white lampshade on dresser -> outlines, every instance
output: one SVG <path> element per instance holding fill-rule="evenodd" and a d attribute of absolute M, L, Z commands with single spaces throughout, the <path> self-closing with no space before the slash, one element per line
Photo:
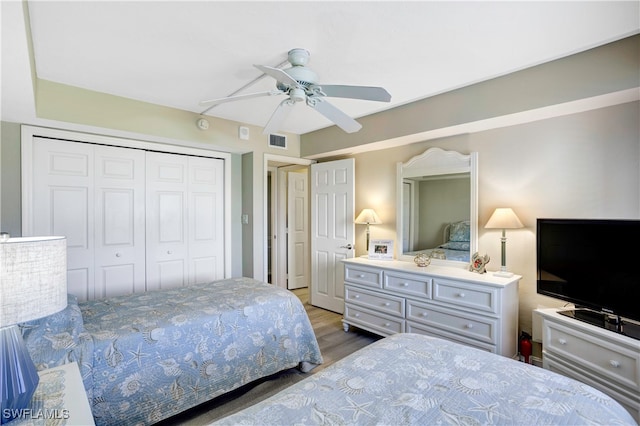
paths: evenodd
<path fill-rule="evenodd" d="M 66 239 L 62 237 L 26 237 L 3 239 L 0 245 L 0 370 L 2 377 L 0 381 L 0 395 L 2 407 L 0 418 L 2 424 L 11 420 L 27 407 L 38 384 L 39 378 L 34 364 L 30 357 L 17 324 L 47 316 L 60 311 L 67 306 L 67 282 Z"/>
<path fill-rule="evenodd" d="M 508 277 L 514 276 L 512 272 L 508 272 L 506 266 L 506 229 L 514 229 L 523 228 L 523 225 L 515 213 L 511 208 L 496 208 L 494 212 L 484 227 L 487 229 L 502 229 L 501 246 L 501 270 L 494 273 L 495 276 Z"/>

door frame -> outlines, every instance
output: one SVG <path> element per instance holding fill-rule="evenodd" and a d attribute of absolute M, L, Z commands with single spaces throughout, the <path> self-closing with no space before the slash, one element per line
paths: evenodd
<path fill-rule="evenodd" d="M 34 137 L 61 139 L 73 142 L 88 143 L 169 153 L 182 154 L 222 159 L 224 163 L 224 259 L 224 278 L 231 278 L 231 239 L 230 230 L 232 229 L 231 212 L 231 154 L 223 152 L 177 145 L 172 145 L 161 143 L 144 141 L 65 130 L 46 128 L 28 125 L 21 125 L 21 190 L 22 210 L 21 215 L 23 236 L 32 236 L 34 211 L 32 200 L 33 178 L 33 165 L 31 161 L 33 154 L 33 141 Z"/>
<path fill-rule="evenodd" d="M 264 278 L 268 277 L 268 260 L 269 253 L 268 246 L 269 242 L 268 229 L 268 220 L 269 215 L 267 213 L 268 204 L 267 200 L 269 188 L 268 178 L 269 168 L 298 165 L 301 166 L 309 166 L 315 163 L 315 160 L 265 153 L 263 160 L 264 161 L 263 168 L 264 174 L 263 203 L 265 210 L 263 217 L 263 241 L 264 246 L 263 255 L 264 255 L 263 262 L 264 267 L 263 272 Z M 272 193 L 272 198 L 271 203 L 275 202 Z M 272 249 L 275 249 L 274 245 L 272 245 Z M 272 269 L 272 275 L 274 272 Z"/>

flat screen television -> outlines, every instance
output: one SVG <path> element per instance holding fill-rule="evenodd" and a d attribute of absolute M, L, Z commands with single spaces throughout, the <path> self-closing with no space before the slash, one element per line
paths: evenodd
<path fill-rule="evenodd" d="M 537 293 L 573 303 L 578 308 L 585 308 L 612 316 L 627 318 L 636 321 L 640 321 L 640 220 L 578 219 L 552 219 L 538 218 L 537 223 Z"/>

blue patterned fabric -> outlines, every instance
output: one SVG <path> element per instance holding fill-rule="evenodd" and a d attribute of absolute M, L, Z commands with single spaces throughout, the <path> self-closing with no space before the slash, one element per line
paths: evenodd
<path fill-rule="evenodd" d="M 83 348 L 81 363 L 91 380 L 91 389 L 87 388 L 95 421 L 99 425 L 150 424 L 169 417 L 255 380 L 292 367 L 308 371 L 323 362 L 316 339 L 303 305 L 293 293 L 249 278 L 236 278 L 168 290 L 143 293 L 78 303 L 91 349 Z M 41 347 L 35 358 L 51 358 Z"/>
<path fill-rule="evenodd" d="M 85 329 L 81 312 L 76 296 L 68 294 L 67 308 L 59 312 L 40 319 L 23 323 L 20 326 L 27 348 L 38 370 L 42 370 L 73 362 L 77 362 L 81 372 L 85 388 L 89 397 L 92 397 L 93 382 L 91 372 L 93 349 L 93 341 L 90 334 Z"/>
<path fill-rule="evenodd" d="M 447 341 L 418 334 L 395 334 L 370 345 L 300 382 L 257 404 L 214 423 L 216 425 L 391 425 L 486 425 L 493 424 L 516 425 L 634 425 L 635 421 L 623 407 L 600 391 L 577 381 L 543 369 L 494 354 Z"/>

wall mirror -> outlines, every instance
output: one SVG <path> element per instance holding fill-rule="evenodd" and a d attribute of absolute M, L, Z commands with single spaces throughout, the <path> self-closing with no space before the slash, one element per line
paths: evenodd
<path fill-rule="evenodd" d="M 397 259 L 411 261 L 419 253 L 423 252 L 430 255 L 432 263 L 451 266 L 466 267 L 472 254 L 477 251 L 477 213 L 478 209 L 477 196 L 477 153 L 463 154 L 438 148 L 430 148 L 422 154 L 414 157 L 405 163 L 397 163 Z"/>

